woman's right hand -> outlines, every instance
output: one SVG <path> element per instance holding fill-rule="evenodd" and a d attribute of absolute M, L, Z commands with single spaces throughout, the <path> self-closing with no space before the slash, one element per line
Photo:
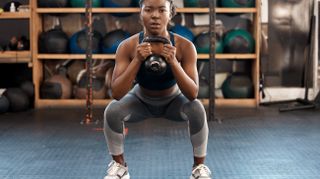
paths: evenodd
<path fill-rule="evenodd" d="M 140 44 L 137 47 L 136 55 L 135 58 L 141 62 L 145 61 L 148 56 L 152 54 L 151 44 L 147 42 L 144 42 Z"/>

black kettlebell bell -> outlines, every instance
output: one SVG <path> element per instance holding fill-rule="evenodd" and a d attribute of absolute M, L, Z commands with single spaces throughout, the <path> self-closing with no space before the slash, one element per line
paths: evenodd
<path fill-rule="evenodd" d="M 149 55 L 144 62 L 144 65 L 147 72 L 152 74 L 155 75 L 161 75 L 165 73 L 167 69 L 167 63 L 164 57 L 158 54 L 157 55 L 156 49 L 154 53 L 154 54 Z M 143 42 L 154 43 L 170 44 L 170 41 L 167 39 L 163 37 L 157 36 L 150 36 L 152 37 L 147 37 L 143 39 Z"/>

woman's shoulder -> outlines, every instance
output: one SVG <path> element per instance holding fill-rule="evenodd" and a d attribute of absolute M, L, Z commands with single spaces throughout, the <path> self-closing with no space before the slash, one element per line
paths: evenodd
<path fill-rule="evenodd" d="M 138 43 L 139 37 L 139 35 L 137 34 L 135 34 L 122 41 L 119 45 L 117 49 L 116 54 L 119 55 L 121 54 L 122 57 L 126 57 L 131 58 L 133 56 L 133 52 L 135 52 L 135 49 Z"/>
<path fill-rule="evenodd" d="M 174 33 L 175 44 L 176 48 L 181 49 L 183 49 L 183 51 L 194 50 L 195 50 L 195 46 L 194 46 L 193 42 L 192 42 L 186 38 L 178 34 Z M 187 49 L 189 50 L 186 50 Z"/>
<path fill-rule="evenodd" d="M 121 46 L 126 47 L 124 48 L 135 47 L 139 40 L 139 33 L 132 35 L 126 39 L 121 42 L 120 45 Z"/>

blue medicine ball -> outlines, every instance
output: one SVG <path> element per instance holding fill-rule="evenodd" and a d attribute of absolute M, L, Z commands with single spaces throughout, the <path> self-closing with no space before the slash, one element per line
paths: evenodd
<path fill-rule="evenodd" d="M 139 7 L 140 5 L 139 4 L 140 0 L 132 0 L 133 2 L 133 7 Z"/>
<path fill-rule="evenodd" d="M 180 25 L 176 25 L 172 27 L 171 26 L 170 31 L 171 31 L 184 37 L 190 41 L 192 42 L 194 39 L 194 35 L 191 30 L 190 31 L 187 27 Z"/>
<path fill-rule="evenodd" d="M 103 7 L 113 8 L 117 8 L 132 7 L 137 7 L 137 0 L 102 0 L 102 3 Z M 118 17 L 124 17 L 129 16 L 133 13 L 114 13 L 110 14 Z"/>
<path fill-rule="evenodd" d="M 102 52 L 107 54 L 111 54 L 115 53 L 120 43 L 127 38 L 130 37 L 130 33 L 120 29 L 119 30 L 115 30 L 108 33 L 103 37 L 102 42 Z"/>
<path fill-rule="evenodd" d="M 87 34 L 85 30 L 80 30 L 82 31 L 77 32 L 71 36 L 70 40 L 69 41 L 70 52 L 74 54 L 82 54 L 86 53 L 87 43 L 88 42 L 87 38 Z M 92 53 L 97 54 L 95 53 L 100 53 L 100 43 L 102 36 L 98 31 L 93 31 L 92 46 Z"/>

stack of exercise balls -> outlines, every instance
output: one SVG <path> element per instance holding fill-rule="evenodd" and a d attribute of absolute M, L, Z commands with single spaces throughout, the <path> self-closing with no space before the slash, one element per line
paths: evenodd
<path fill-rule="evenodd" d="M 50 76 L 44 80 L 40 86 L 40 99 L 70 99 L 72 98 L 81 99 L 86 99 L 87 75 L 83 61 L 78 60 L 74 60 L 70 64 L 66 65 L 65 69 L 60 70 L 60 68 Z M 63 33 L 62 29 L 52 29 L 41 35 L 39 39 L 43 45 L 40 53 L 61 53 L 84 54 L 86 53 L 87 43 L 87 35 L 85 30 L 81 30 L 71 35 L 70 39 L 67 38 L 65 33 Z M 116 51 L 120 43 L 131 35 L 129 32 L 121 29 L 117 29 L 109 32 L 103 35 L 96 31 L 93 32 L 93 53 L 114 54 Z M 110 97 L 110 82 L 114 64 L 109 60 L 105 60 L 110 63 L 93 64 L 97 66 L 95 66 L 92 88 L 93 86 L 93 99 L 104 99 Z M 53 69 L 57 70 L 57 66 Z M 5 99 L 3 99 L 3 103 L 5 103 Z M 102 61 L 101 59 L 96 61 Z"/>
<path fill-rule="evenodd" d="M 218 85 L 216 82 L 215 86 L 216 96 L 219 97 L 234 99 L 253 98 L 254 96 L 254 85 L 251 76 L 251 70 L 246 71 L 246 69 L 244 73 L 239 73 L 237 68 L 231 71 L 221 72 L 216 73 L 216 81 L 220 81 Z M 240 27 L 236 27 L 220 34 L 215 34 L 216 38 L 215 45 L 215 54 L 226 54 L 230 53 L 235 54 L 250 54 L 255 52 L 255 41 L 251 33 L 246 29 Z M 198 53 L 202 53 L 206 54 L 210 53 L 210 33 L 206 31 L 196 34 L 193 42 L 195 46 Z M 209 81 L 207 77 L 203 74 L 199 76 L 200 85 L 199 94 L 198 98 L 208 98 L 208 89 Z M 224 3 L 227 3 L 229 7 L 235 6 L 237 3 L 242 4 L 238 1 L 234 1 L 229 5 L 225 0 L 221 5 L 227 5 Z M 251 7 L 252 5 L 250 2 L 249 4 L 243 5 L 243 7 Z M 237 63 L 242 63 L 241 61 L 237 61 Z M 196 6 L 200 6 L 198 3 Z M 231 63 L 232 65 L 235 61 Z"/>
<path fill-rule="evenodd" d="M 8 112 L 17 112 L 24 111 L 30 108 L 34 97 L 34 87 L 32 82 L 30 81 L 23 81 L 19 87 L 13 87 L 5 89 L 5 91 L 1 94 L 0 95 L 0 114 Z"/>
<path fill-rule="evenodd" d="M 55 28 L 44 32 L 42 32 L 39 37 L 39 52 L 42 53 L 65 54 L 65 53 L 80 54 L 85 54 L 87 47 L 87 33 L 85 30 L 81 30 L 72 34 L 69 40 L 68 35 L 59 28 Z M 115 53 L 120 43 L 131 35 L 130 33 L 121 29 L 117 29 L 107 33 L 103 36 L 97 31 L 93 31 L 92 42 L 92 53 L 96 54 L 100 53 L 111 54 Z"/>
<path fill-rule="evenodd" d="M 247 98 L 254 98 L 254 88 L 250 73 L 240 73 L 234 72 L 227 77 L 227 78 L 223 83 L 221 88 L 224 98 L 232 98 L 236 99 Z M 231 29 L 230 31 L 226 32 L 223 39 L 224 43 L 223 45 L 224 53 L 239 53 L 237 54 L 246 53 L 254 53 L 255 49 L 255 41 L 251 34 L 247 30 L 239 28 L 240 29 Z"/>
<path fill-rule="evenodd" d="M 139 0 L 92 0 L 92 7 L 96 8 L 101 7 L 117 8 L 122 7 L 138 7 L 139 5 Z M 85 7 L 86 3 L 86 0 L 37 0 L 38 4 L 38 7 L 68 7 L 68 6 L 76 8 L 81 7 Z"/>
<path fill-rule="evenodd" d="M 233 8 L 250 7 L 254 7 L 255 5 L 255 0 L 215 0 L 216 6 L 219 7 Z M 209 7 L 209 0 L 183 0 L 184 4 L 184 7 Z"/>
<path fill-rule="evenodd" d="M 223 37 L 216 35 L 215 50 L 216 53 L 253 53 L 255 49 L 255 41 L 251 34 L 247 31 L 243 29 L 233 29 L 225 33 Z M 210 51 L 210 33 L 208 32 L 201 32 L 195 37 L 193 42 L 196 48 L 198 53 L 209 53 Z"/>

